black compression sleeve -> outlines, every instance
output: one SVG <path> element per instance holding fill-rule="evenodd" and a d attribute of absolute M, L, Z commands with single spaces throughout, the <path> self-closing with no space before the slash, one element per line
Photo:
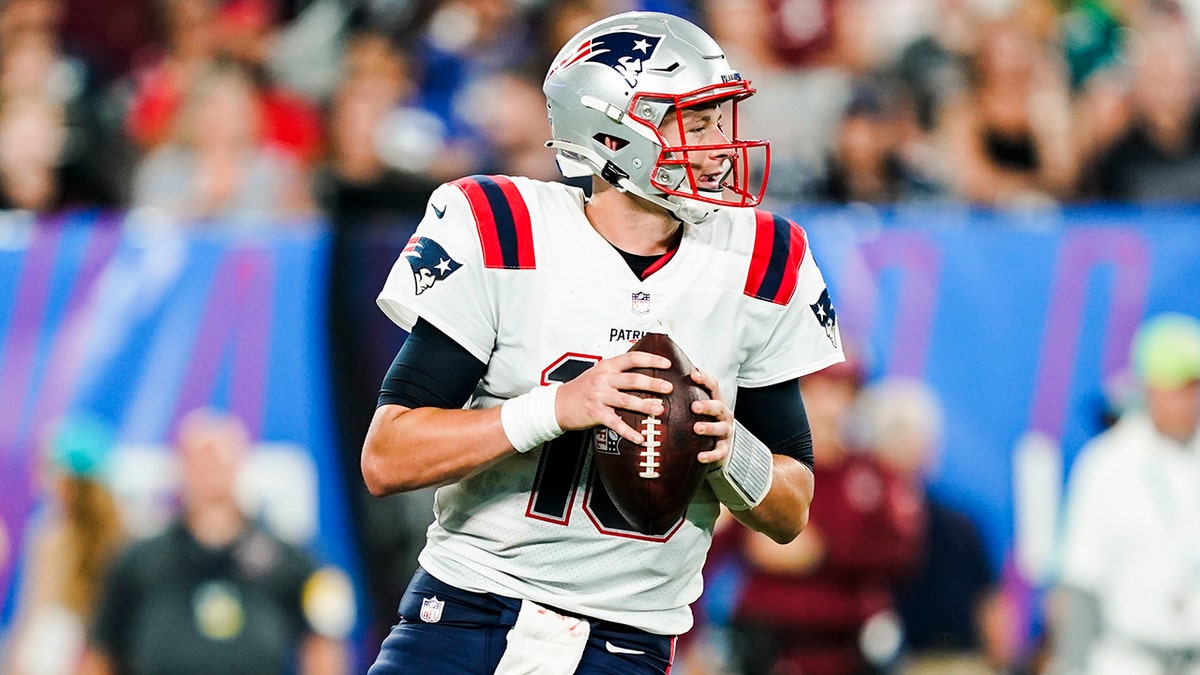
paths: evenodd
<path fill-rule="evenodd" d="M 486 371 L 487 365 L 481 362 L 446 334 L 422 319 L 418 319 L 384 378 L 378 399 L 378 405 L 397 404 L 408 408 L 433 407 L 451 409 L 463 407 Z"/>
<path fill-rule="evenodd" d="M 736 419 L 776 454 L 791 456 L 811 468 L 813 464 L 813 447 L 810 427 L 797 378 L 769 386 L 753 388 L 739 388 L 735 413 Z"/>

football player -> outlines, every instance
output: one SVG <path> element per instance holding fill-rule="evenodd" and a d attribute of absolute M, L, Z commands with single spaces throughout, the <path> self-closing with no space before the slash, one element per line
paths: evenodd
<path fill-rule="evenodd" d="M 689 605 L 702 593 L 701 569 L 722 504 L 747 526 L 787 543 L 804 528 L 813 492 L 811 439 L 797 378 L 842 360 L 836 316 L 803 230 L 782 217 L 757 209 L 765 184 L 767 142 L 738 139 L 736 106 L 754 93 L 705 31 L 673 15 L 637 12 L 617 15 L 588 26 L 562 48 L 544 82 L 553 147 L 565 177 L 593 176 L 591 194 L 567 185 L 505 176 L 470 176 L 439 187 L 433 194 L 425 217 L 395 265 L 377 301 L 385 313 L 410 334 L 385 379 L 360 462 L 368 489 L 379 496 L 438 485 L 434 516 L 417 571 L 399 606 L 400 621 L 385 640 L 370 673 L 667 673 L 677 636 L 692 627 Z M 698 456 L 713 468 L 682 519 L 666 535 L 642 535 L 620 516 L 590 465 L 590 429 L 603 425 L 636 444 L 644 440 L 615 410 L 661 415 L 662 402 L 626 393 L 635 390 L 666 396 L 669 383 L 631 370 L 669 367 L 663 357 L 626 350 L 651 331 L 668 333 L 699 368 L 692 378 L 713 395 L 692 409 L 713 419 L 695 424 L 695 433 L 716 437 L 715 448 Z M 760 169 L 764 178 L 755 186 L 750 169 Z"/>

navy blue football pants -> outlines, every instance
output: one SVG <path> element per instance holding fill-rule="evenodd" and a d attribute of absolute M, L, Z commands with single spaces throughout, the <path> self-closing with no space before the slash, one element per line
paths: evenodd
<path fill-rule="evenodd" d="M 516 621 L 521 603 L 519 599 L 465 591 L 441 582 L 420 568 L 408 586 L 399 606 L 400 622 L 390 630 L 368 675 L 492 675 L 507 645 L 507 633 Z M 620 624 L 590 620 L 590 637 L 575 675 L 664 675 L 670 672 L 675 640 L 672 636 L 655 635 Z M 435 623 L 424 622 L 421 617 L 423 600 L 435 598 L 443 603 Z"/>

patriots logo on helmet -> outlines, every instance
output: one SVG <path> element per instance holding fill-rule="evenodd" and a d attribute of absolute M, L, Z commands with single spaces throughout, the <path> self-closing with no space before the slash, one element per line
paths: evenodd
<path fill-rule="evenodd" d="M 836 312 L 832 304 L 827 287 L 823 290 L 816 303 L 810 305 L 811 308 L 819 323 L 825 330 L 827 337 L 836 348 L 837 346 L 836 321 Z"/>
<path fill-rule="evenodd" d="M 413 237 L 405 247 L 402 254 L 408 261 L 413 271 L 416 295 L 420 294 L 462 267 L 461 263 L 453 259 L 439 243 L 427 237 Z"/>
<path fill-rule="evenodd" d="M 643 63 L 651 58 L 663 38 L 630 31 L 620 31 L 595 37 L 580 44 L 577 50 L 552 70 L 551 74 L 556 70 L 581 62 L 597 63 L 611 67 L 621 75 L 630 87 L 636 87 L 640 75 L 643 70 Z"/>

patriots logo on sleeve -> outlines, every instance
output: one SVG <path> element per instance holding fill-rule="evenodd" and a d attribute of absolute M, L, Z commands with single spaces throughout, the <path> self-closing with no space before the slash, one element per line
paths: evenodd
<path fill-rule="evenodd" d="M 444 279 L 462 267 L 461 263 L 453 259 L 440 244 L 430 238 L 421 236 L 412 238 L 401 253 L 408 260 L 414 275 L 415 291 L 418 296 L 439 281 Z"/>
<path fill-rule="evenodd" d="M 837 347 L 836 320 L 836 312 L 832 304 L 827 287 L 823 290 L 816 303 L 810 305 L 818 322 L 825 330 L 826 335 L 835 348 Z"/>
<path fill-rule="evenodd" d="M 643 62 L 649 60 L 663 38 L 630 31 L 621 31 L 598 36 L 582 43 L 576 51 L 554 68 L 556 70 L 581 62 L 597 63 L 611 67 L 621 75 L 630 87 L 636 87 L 640 75 L 643 70 Z"/>

